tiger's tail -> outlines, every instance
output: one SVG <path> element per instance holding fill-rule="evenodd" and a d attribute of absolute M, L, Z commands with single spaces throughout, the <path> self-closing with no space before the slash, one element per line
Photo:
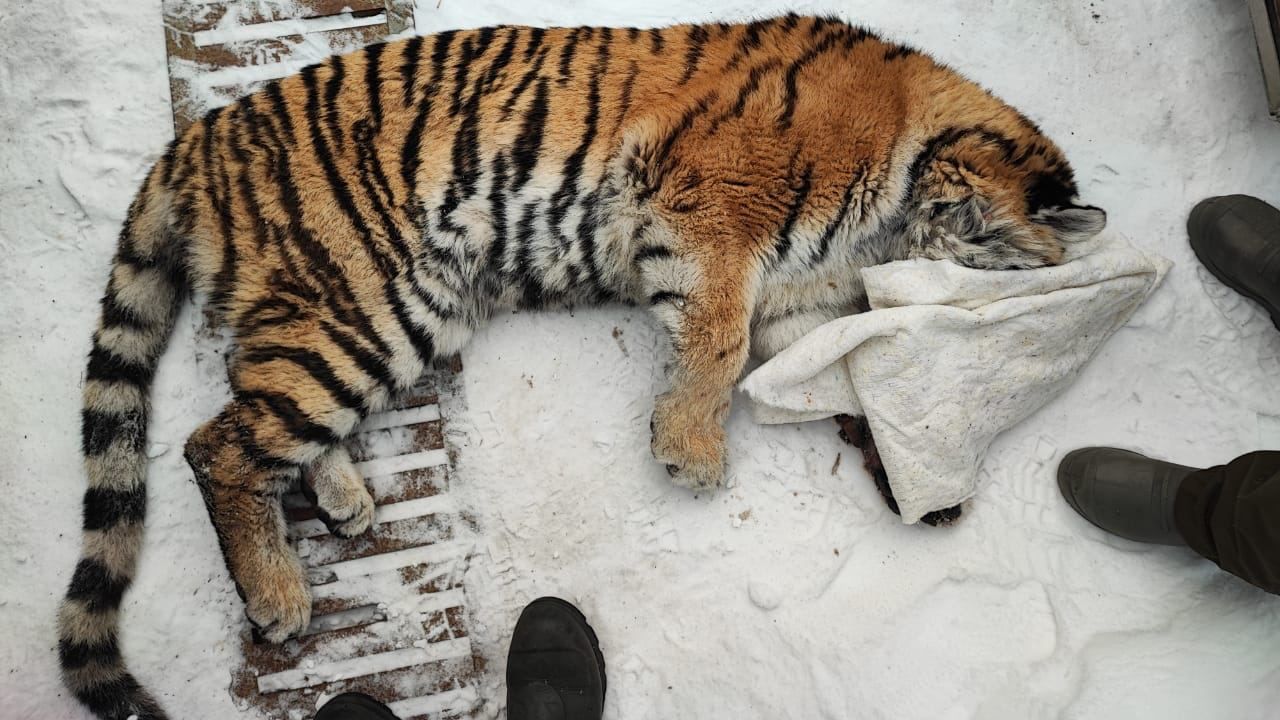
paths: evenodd
<path fill-rule="evenodd" d="M 186 291 L 185 246 L 172 224 L 171 192 L 165 185 L 170 156 L 163 158 L 152 171 L 131 206 L 120 237 L 91 350 L 83 392 L 82 443 L 88 486 L 83 499 L 82 551 L 58 615 L 59 655 L 64 684 L 97 716 L 111 720 L 163 720 L 167 715 L 126 669 L 118 643 L 118 619 L 122 596 L 132 580 L 141 546 L 146 502 L 146 442 L 151 382 Z"/>

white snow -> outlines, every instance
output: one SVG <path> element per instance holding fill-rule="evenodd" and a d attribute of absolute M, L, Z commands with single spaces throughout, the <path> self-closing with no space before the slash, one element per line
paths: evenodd
<path fill-rule="evenodd" d="M 834 12 L 931 51 L 1000 93 L 1059 139 L 1078 170 L 1086 199 L 1110 210 L 1111 231 L 1178 262 L 1163 286 L 1065 395 L 996 442 L 983 474 L 985 486 L 953 529 L 904 527 L 888 512 L 831 423 L 757 428 L 739 408 L 730 419 L 732 487 L 709 496 L 675 489 L 648 455 L 647 422 L 666 356 L 664 341 L 644 311 L 616 308 L 500 317 L 464 353 L 466 414 L 451 424 L 461 454 L 453 489 L 481 529 L 466 580 L 475 647 L 489 660 L 481 717 L 500 717 L 506 636 L 523 602 L 556 593 L 578 602 L 597 629 L 609 666 L 609 718 L 1267 718 L 1280 701 L 1280 603 L 1184 551 L 1142 546 L 1106 536 L 1076 517 L 1057 496 L 1052 470 L 1065 451 L 1083 444 L 1113 443 L 1200 465 L 1280 441 L 1280 336 L 1257 308 L 1217 284 L 1195 265 L 1181 226 L 1191 205 L 1204 195 L 1243 191 L 1280 201 L 1280 126 L 1266 119 L 1260 75 L 1244 3 L 877 0 L 796 3 L 563 0 L 539 4 L 421 0 L 418 31 L 504 22 L 643 25 L 690 19 L 733 19 L 786 9 Z M 115 236 L 134 188 L 172 133 L 159 2 L 54 1 L 0 4 L 0 491 L 0 717 L 17 719 L 86 717 L 59 687 L 52 618 L 77 554 L 82 475 L 78 446 L 79 385 Z M 198 493 L 176 447 L 224 401 L 225 388 L 196 359 L 193 311 L 185 313 L 156 382 L 147 551 L 124 610 L 124 652 L 136 674 L 181 718 L 244 718 L 226 690 L 238 656 L 241 609 L 221 563 Z"/>

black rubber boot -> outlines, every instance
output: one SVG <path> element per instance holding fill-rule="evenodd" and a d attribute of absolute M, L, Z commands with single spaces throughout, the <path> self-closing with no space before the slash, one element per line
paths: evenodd
<path fill-rule="evenodd" d="M 1192 248 L 1199 259 L 1211 273 L 1227 286 L 1262 305 L 1270 314 L 1273 321 L 1280 329 L 1280 210 L 1256 198 L 1242 195 L 1207 198 L 1192 210 L 1187 224 Z"/>
<path fill-rule="evenodd" d="M 386 705 L 363 693 L 344 693 L 333 698 L 322 707 L 317 713 L 314 720 L 399 720 Z"/>
<path fill-rule="evenodd" d="M 529 604 L 522 613 L 513 632 L 507 664 L 507 720 L 601 720 L 606 687 L 605 665 L 596 635 L 576 606 L 558 598 L 544 597 Z"/>
<path fill-rule="evenodd" d="M 1115 535 L 1135 541 L 1169 545 L 1186 545 L 1185 541 L 1175 527 L 1174 504 L 1178 488 L 1184 478 L 1197 469 L 1151 459 L 1134 452 L 1110 448 L 1095 447 L 1076 450 L 1067 454 L 1058 467 L 1058 482 L 1062 495 L 1076 512 L 1096 526 Z"/>

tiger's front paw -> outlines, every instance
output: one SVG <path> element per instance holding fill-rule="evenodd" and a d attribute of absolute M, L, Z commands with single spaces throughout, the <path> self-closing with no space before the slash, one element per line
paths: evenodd
<path fill-rule="evenodd" d="M 312 603 L 309 585 L 300 564 L 291 551 L 269 553 L 265 549 L 251 577 L 245 577 L 240 585 L 246 605 L 245 615 L 266 641 L 280 643 L 303 632 L 309 626 Z"/>
<path fill-rule="evenodd" d="M 318 517 L 333 535 L 344 538 L 351 538 L 366 532 L 373 523 L 375 503 L 346 449 L 338 447 L 331 450 L 305 470 L 303 488 L 304 492 L 315 506 Z"/>
<path fill-rule="evenodd" d="M 665 466 L 675 485 L 695 490 L 706 490 L 723 486 L 725 466 L 725 434 L 717 416 L 724 414 L 718 411 L 709 417 L 688 406 L 674 401 L 668 394 L 657 398 L 651 424 L 651 450 L 655 458 Z"/>

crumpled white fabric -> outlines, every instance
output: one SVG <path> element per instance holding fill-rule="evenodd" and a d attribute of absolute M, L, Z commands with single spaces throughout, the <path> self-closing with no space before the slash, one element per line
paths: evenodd
<path fill-rule="evenodd" d="M 949 261 L 910 260 L 866 268 L 861 271 L 871 310 L 822 325 L 751 373 L 740 385 L 751 400 L 756 421 L 769 424 L 816 420 L 839 414 L 866 415 L 904 523 L 914 523 L 928 512 L 954 506 L 975 494 L 981 462 L 994 438 L 1035 411 L 1067 387 L 1105 340 L 1121 327 L 1161 281 L 1171 264 L 1166 259 L 1144 253 L 1119 240 L 1097 240 L 1071 249 L 1069 260 L 1058 266 L 1032 270 L 994 271 L 966 268 Z"/>

